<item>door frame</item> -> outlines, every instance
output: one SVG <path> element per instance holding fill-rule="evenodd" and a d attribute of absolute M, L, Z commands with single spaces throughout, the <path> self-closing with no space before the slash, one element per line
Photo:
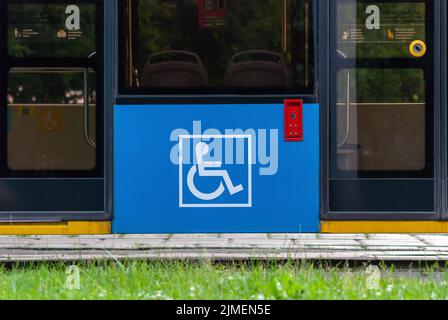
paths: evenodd
<path fill-rule="evenodd" d="M 446 121 L 434 121 L 434 212 L 421 213 L 393 212 L 331 212 L 329 202 L 330 160 L 331 151 L 330 138 L 331 121 L 330 116 L 331 100 L 330 96 L 331 90 L 331 70 L 330 66 L 331 60 L 331 23 L 330 2 L 335 0 L 321 0 L 319 4 L 319 11 L 320 63 L 319 77 L 320 89 L 320 100 L 322 105 L 321 124 L 321 137 L 322 141 L 321 154 L 321 219 L 328 221 L 437 221 L 443 219 L 448 219 L 448 211 L 445 194 L 447 183 L 447 169 L 446 155 L 442 156 L 448 148 L 445 147 L 443 134 L 446 130 Z M 441 12 L 446 12 L 446 4 L 439 0 L 433 0 L 434 6 L 434 67 L 442 66 L 441 51 L 444 32 L 441 27 L 442 23 L 447 24 Z M 446 114 L 442 107 L 442 93 L 446 94 L 446 90 L 441 85 L 441 74 L 440 70 L 434 70 L 434 119 L 446 119 Z"/>
<path fill-rule="evenodd" d="M 103 210 L 97 211 L 64 211 L 60 210 L 50 211 L 4 211 L 0 212 L 0 222 L 54 222 L 77 221 L 106 221 L 111 220 L 112 214 L 112 177 L 113 173 L 112 162 L 112 111 L 112 84 L 104 79 L 112 79 L 113 69 L 105 66 L 111 66 L 111 52 L 113 47 L 112 43 L 115 35 L 114 31 L 114 22 L 112 18 L 115 13 L 114 7 L 110 5 L 110 1 L 98 0 L 93 0 L 98 5 L 97 18 L 97 35 L 99 35 L 97 42 L 97 51 L 102 53 L 100 68 L 97 73 L 103 96 L 103 121 L 101 135 L 103 135 L 102 158 L 103 162 L 102 167 L 102 174 L 103 178 L 98 178 L 102 181 L 103 187 Z M 0 5 L 0 48 L 1 52 L 7 53 L 7 1 L 3 1 Z M 64 2 L 60 0 L 45 0 L 23 1 L 20 0 L 16 2 L 35 2 L 53 4 Z M 6 98 L 6 83 L 3 77 L 0 81 L 4 87 L 0 91 Z M 7 74 L 6 64 L 0 66 L 2 74 Z M 85 1 L 81 0 L 78 2 L 82 3 Z"/>
<path fill-rule="evenodd" d="M 447 96 L 448 92 L 447 72 L 446 72 L 448 56 L 448 43 L 447 39 L 448 31 L 448 6 L 446 1 L 441 1 L 440 6 L 440 69 L 441 94 L 440 97 L 440 119 L 445 119 L 441 121 L 440 129 L 441 161 L 440 165 L 441 177 L 440 189 L 441 209 L 441 220 L 448 221 L 448 112 L 447 107 L 448 100 Z"/>

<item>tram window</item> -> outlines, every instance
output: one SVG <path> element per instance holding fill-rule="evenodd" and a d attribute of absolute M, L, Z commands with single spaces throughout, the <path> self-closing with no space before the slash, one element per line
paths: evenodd
<path fill-rule="evenodd" d="M 338 19 L 337 28 L 337 50 L 349 58 L 405 58 L 410 57 L 409 47 L 409 43 L 415 40 L 420 40 L 425 42 L 427 37 L 426 32 L 425 18 L 426 14 L 426 4 L 423 2 L 412 1 L 404 2 L 397 2 L 391 1 L 379 2 L 352 0 L 339 2 L 337 8 Z"/>
<path fill-rule="evenodd" d="M 86 58 L 94 52 L 96 47 L 96 9 L 95 4 L 45 4 L 39 3 L 33 4 L 21 2 L 17 3 L 12 2 L 8 4 L 8 54 L 14 58 L 46 58 L 53 57 Z"/>
<path fill-rule="evenodd" d="M 337 163 L 339 170 L 348 171 L 422 171 L 426 165 L 426 105 L 424 72 L 420 69 L 352 69 L 339 71 L 337 85 Z M 347 91 L 346 84 L 348 80 L 351 88 Z"/>
<path fill-rule="evenodd" d="M 84 70 L 80 68 L 12 68 L 9 73 L 7 101 L 8 132 L 7 137 L 7 161 L 9 169 L 16 171 L 89 171 L 96 167 L 96 151 L 86 142 L 83 127 L 85 117 L 84 100 Z M 89 91 L 89 103 L 88 110 L 89 114 L 90 132 L 95 140 L 96 96 L 95 73 L 90 69 L 88 75 Z"/>
<path fill-rule="evenodd" d="M 313 86 L 313 48 L 311 0 L 128 0 L 123 2 L 123 16 L 122 25 L 124 38 L 122 58 L 124 57 L 122 80 L 125 88 L 139 88 L 155 92 L 187 92 L 208 93 L 218 92 L 231 93 L 238 92 L 247 93 L 258 92 L 263 93 L 312 92 Z"/>

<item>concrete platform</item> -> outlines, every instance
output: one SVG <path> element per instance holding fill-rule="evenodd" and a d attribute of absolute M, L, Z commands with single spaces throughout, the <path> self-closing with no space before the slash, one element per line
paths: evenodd
<path fill-rule="evenodd" d="M 130 259 L 161 260 L 203 259 L 216 261 L 225 260 L 283 260 L 288 259 L 297 260 L 364 261 L 448 261 L 448 235 L 370 234 L 353 234 L 349 235 L 337 234 L 227 234 L 190 235 L 123 235 L 79 236 L 0 236 L 0 262 L 31 261 L 69 261 L 92 260 L 126 260 Z"/>

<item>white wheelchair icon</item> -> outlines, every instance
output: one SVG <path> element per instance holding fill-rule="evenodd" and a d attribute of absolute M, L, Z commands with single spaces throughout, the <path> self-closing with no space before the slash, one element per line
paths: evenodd
<path fill-rule="evenodd" d="M 208 170 L 211 169 L 215 169 L 222 168 L 222 162 L 204 161 L 204 157 L 209 153 L 210 149 L 207 143 L 201 142 L 196 145 L 195 151 L 196 153 L 197 164 L 193 165 L 188 174 L 187 179 L 187 185 L 192 194 L 199 199 L 205 201 L 211 201 L 220 197 L 226 190 L 225 185 L 231 195 L 234 195 L 245 190 L 244 189 L 243 185 L 234 186 L 227 170 Z M 214 192 L 206 193 L 199 191 L 194 182 L 195 177 L 198 172 L 200 177 L 223 177 L 224 183 L 221 180 L 219 187 Z"/>

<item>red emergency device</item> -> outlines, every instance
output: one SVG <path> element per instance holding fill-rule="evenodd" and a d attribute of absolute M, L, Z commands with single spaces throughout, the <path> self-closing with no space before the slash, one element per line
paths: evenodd
<path fill-rule="evenodd" d="M 284 101 L 284 129 L 285 141 L 290 142 L 302 142 L 304 138 L 303 135 L 303 101 L 298 99 L 290 99 Z"/>

